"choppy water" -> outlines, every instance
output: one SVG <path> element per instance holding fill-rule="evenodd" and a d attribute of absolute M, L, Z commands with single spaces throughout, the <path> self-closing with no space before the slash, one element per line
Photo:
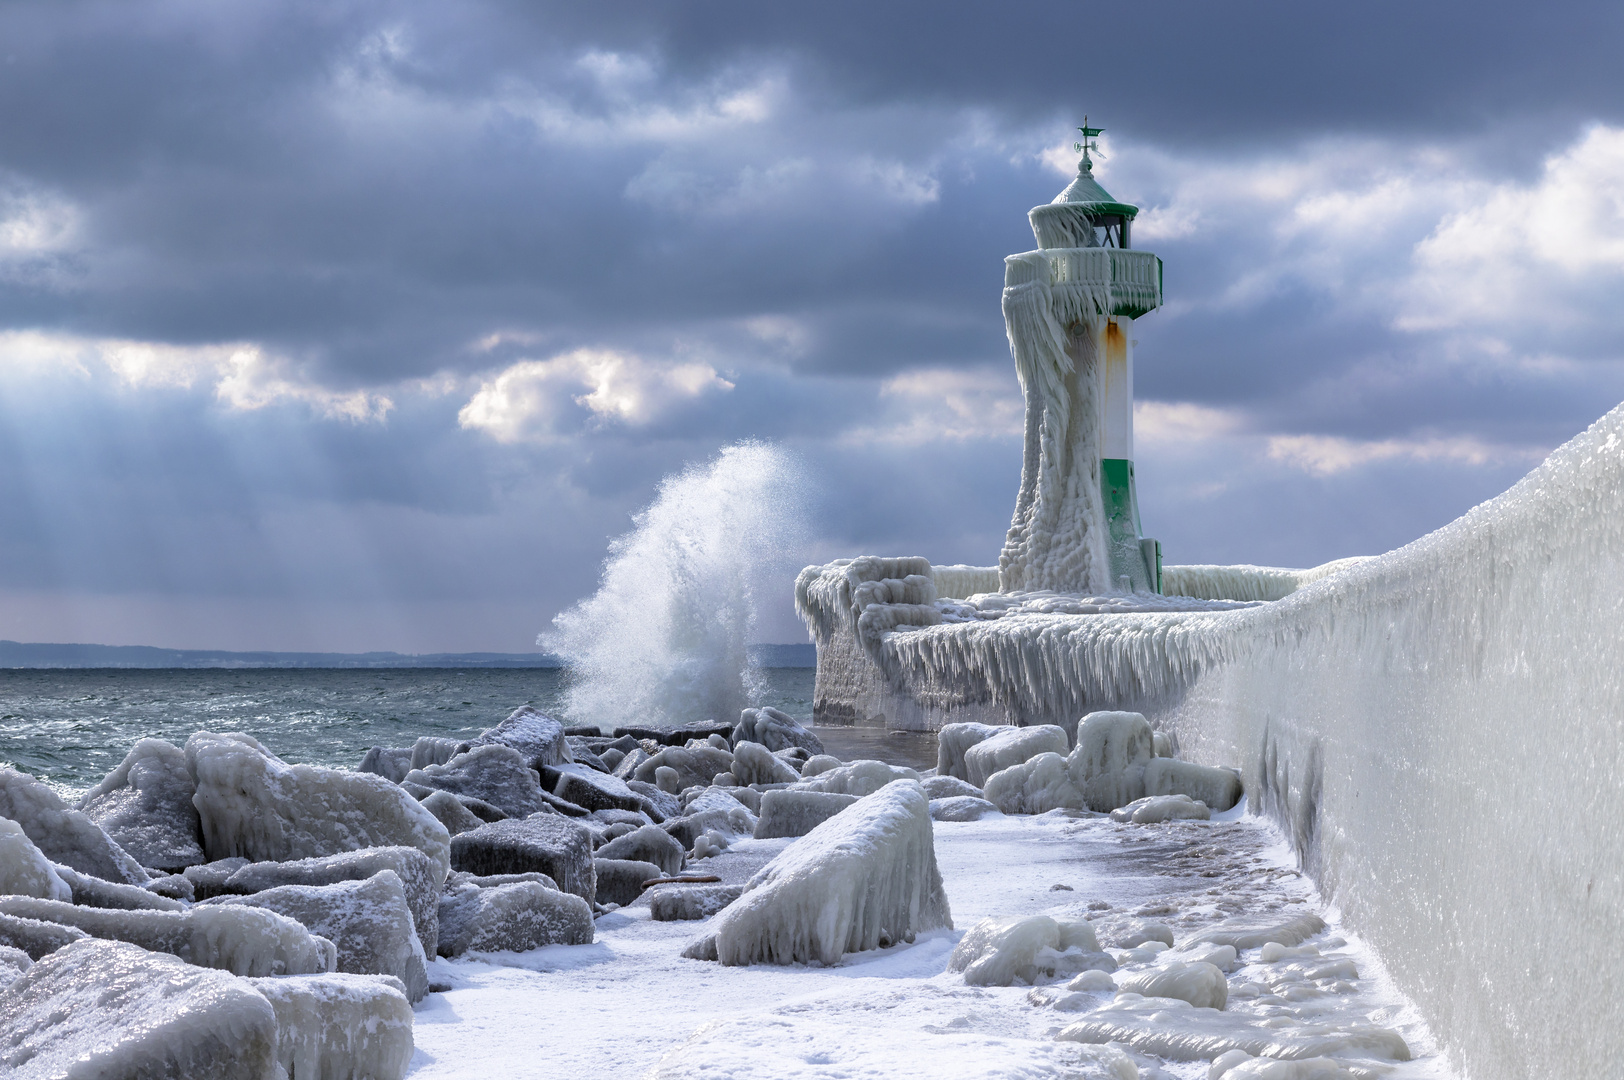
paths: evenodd
<path fill-rule="evenodd" d="M 288 762 L 353 767 L 371 745 L 408 746 L 420 735 L 469 737 L 494 724 L 525 703 L 560 717 L 568 677 L 562 669 L 0 670 L 0 763 L 10 764 L 66 790 L 82 790 L 100 781 L 141 737 L 160 737 L 180 745 L 196 730 L 247 731 Z M 772 705 L 806 722 L 811 716 L 814 671 L 806 668 L 764 669 L 767 690 L 759 704 Z"/>

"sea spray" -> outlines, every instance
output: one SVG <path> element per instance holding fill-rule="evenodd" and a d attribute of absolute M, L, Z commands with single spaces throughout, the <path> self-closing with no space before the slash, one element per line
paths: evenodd
<path fill-rule="evenodd" d="M 539 644 L 565 658 L 572 674 L 565 710 L 573 723 L 620 724 L 677 724 L 698 720 L 733 720 L 757 693 L 747 651 L 755 621 L 758 582 L 781 564 L 802 530 L 801 476 L 794 458 L 782 449 L 763 443 L 745 442 L 724 448 L 716 459 L 665 478 L 653 503 L 634 517 L 634 529 L 611 543 L 598 592 L 554 618 L 555 630 L 540 635 Z"/>

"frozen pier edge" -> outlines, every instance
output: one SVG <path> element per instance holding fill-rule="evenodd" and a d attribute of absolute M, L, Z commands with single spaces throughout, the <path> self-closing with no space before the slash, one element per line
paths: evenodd
<path fill-rule="evenodd" d="M 1402 549 L 1337 569 L 1275 601 L 1204 610 L 1110 613 L 1112 603 L 1177 606 L 1172 597 L 1067 598 L 1042 594 L 939 598 L 995 586 L 995 576 L 956 566 L 936 575 L 925 559 L 862 559 L 807 569 L 797 582 L 797 603 L 818 645 L 817 708 L 821 722 L 867 720 L 923 730 L 960 720 L 1031 724 L 1071 721 L 1094 708 L 1142 710 L 1195 762 L 1241 766 L 1251 806 L 1280 822 L 1305 867 L 1352 927 L 1380 951 L 1398 985 L 1416 1001 L 1452 1061 L 1473 1078 L 1606 1075 L 1624 1060 L 1624 1039 L 1611 982 L 1624 939 L 1624 867 L 1619 779 L 1624 769 L 1624 406 L 1564 446 L 1509 491 Z"/>

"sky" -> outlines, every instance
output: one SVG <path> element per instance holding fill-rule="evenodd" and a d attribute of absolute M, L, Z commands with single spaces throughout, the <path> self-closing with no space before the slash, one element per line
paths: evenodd
<path fill-rule="evenodd" d="M 788 598 L 793 568 L 842 555 L 921 554 L 938 563 L 995 564 L 1019 480 L 1021 404 L 1000 313 L 1003 256 L 1036 246 L 1024 214 L 1068 184 L 1082 116 L 1105 129 L 1095 176 L 1118 198 L 1141 206 L 1133 242 L 1164 259 L 1166 306 L 1136 323 L 1136 468 L 1143 525 L 1170 561 L 1302 566 L 1399 547 L 1498 493 L 1624 397 L 1624 9 L 1610 4 L 1196 2 L 937 4 L 185 2 L 47 0 L 0 5 L 0 638 L 231 649 L 527 652 L 554 616 L 593 590 L 608 547 L 666 476 L 747 438 L 780 444 L 801 463 L 804 528 L 761 611 L 760 641 L 805 641 Z"/>

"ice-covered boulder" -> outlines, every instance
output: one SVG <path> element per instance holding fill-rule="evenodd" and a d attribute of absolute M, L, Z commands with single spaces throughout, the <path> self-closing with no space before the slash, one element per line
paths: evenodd
<path fill-rule="evenodd" d="M 1153 756 L 1153 732 L 1146 718 L 1141 713 L 1117 711 L 1095 711 L 1083 717 L 1078 726 L 1075 765 L 1078 780 L 1085 782 L 1101 774 L 1119 772 L 1131 766 L 1148 764 Z"/>
<path fill-rule="evenodd" d="M 1101 950 L 1090 922 L 1082 919 L 1056 919 L 1044 916 L 983 919 L 960 940 L 949 960 L 948 971 L 963 972 L 966 984 L 981 986 L 1009 986 L 1018 982 L 1034 986 L 1047 981 L 1071 977 L 1085 970 L 1115 971 L 1116 963 Z"/>
<path fill-rule="evenodd" d="M 471 749 L 471 744 L 466 741 L 445 737 L 421 736 L 415 740 L 411 750 L 410 769 L 422 769 L 431 765 L 444 764 L 459 754 Z"/>
<path fill-rule="evenodd" d="M 477 746 L 443 764 L 410 770 L 401 781 L 408 791 L 421 799 L 426 799 L 429 792 L 440 791 L 490 804 L 509 817 L 522 817 L 547 809 L 538 776 L 519 752 L 505 745 L 490 744 Z"/>
<path fill-rule="evenodd" d="M 1274 1058 L 1254 1057 L 1241 1050 L 1232 1050 L 1214 1059 L 1207 1074 L 1208 1080 L 1361 1080 L 1373 1074 L 1366 1067 L 1355 1071 L 1343 1067 L 1344 1063 L 1328 1057 L 1320 1057 L 1285 1060 Z"/>
<path fill-rule="evenodd" d="M 762 743 L 747 741 L 739 744 L 734 748 L 731 775 L 741 784 L 773 784 L 794 783 L 800 779 L 798 771 L 786 762 L 777 757 Z"/>
<path fill-rule="evenodd" d="M 660 867 L 652 863 L 636 860 L 598 858 L 593 861 L 596 884 L 596 902 L 600 905 L 612 904 L 624 906 L 637 900 L 643 890 L 643 883 L 664 877 L 665 873 Z"/>
<path fill-rule="evenodd" d="M 553 767 L 570 760 L 564 729 L 560 722 L 544 715 L 531 706 L 522 706 L 514 711 L 497 726 L 482 732 L 480 736 L 472 741 L 472 746 L 499 745 L 510 747 L 519 753 L 529 767 L 538 771 L 546 767 Z"/>
<path fill-rule="evenodd" d="M 801 777 L 808 779 L 822 774 L 839 767 L 843 764 L 840 759 L 826 753 L 815 755 L 810 758 L 801 766 L 800 773 Z"/>
<path fill-rule="evenodd" d="M 384 870 L 393 871 L 401 883 L 420 940 L 427 955 L 433 955 L 436 931 L 438 900 L 442 884 L 438 877 L 436 864 L 418 849 L 404 846 L 389 846 L 362 849 L 324 857 L 290 861 L 248 863 L 235 870 L 226 878 L 221 891 L 230 894 L 252 894 L 286 885 L 326 885 L 352 881 L 363 881 Z"/>
<path fill-rule="evenodd" d="M 938 757 L 937 774 L 966 780 L 965 757 L 968 750 L 982 741 L 1009 729 L 1004 726 L 975 723 L 957 723 L 943 726 L 938 733 Z"/>
<path fill-rule="evenodd" d="M 248 981 L 117 941 L 85 940 L 68 946 L 36 962 L 0 995 L 0 1073 L 13 1080 L 55 1080 L 59 1078 L 208 1078 L 212 1080 L 273 1080 L 276 1074 L 277 1018 L 273 1005 Z"/>
<path fill-rule="evenodd" d="M 427 963 L 400 877 L 392 870 L 385 869 L 364 880 L 320 885 L 283 885 L 244 896 L 223 896 L 204 902 L 208 905 L 262 909 L 284 915 L 336 946 L 336 971 L 354 974 L 390 975 L 400 979 L 413 1003 L 428 993 Z"/>
<path fill-rule="evenodd" d="M 83 930 L 37 919 L 14 916 L 0 912 L 0 947 L 16 949 L 36 960 L 69 944 L 90 937 Z"/>
<path fill-rule="evenodd" d="M 683 955 L 735 965 L 758 963 L 836 963 L 842 955 L 911 940 L 920 932 L 951 926 L 951 914 L 935 858 L 928 801 L 916 781 L 898 781 L 856 803 L 789 846 L 749 881 L 742 896 L 717 916 L 710 933 L 688 946 Z"/>
<path fill-rule="evenodd" d="M 451 839 L 451 862 L 457 870 L 480 875 L 515 873 L 537 871 L 549 875 L 564 892 L 575 894 L 590 904 L 596 895 L 591 832 L 585 825 L 557 814 L 548 813 L 487 824 Z"/>
<path fill-rule="evenodd" d="M 182 912 L 86 908 L 61 902 L 14 897 L 0 897 L 0 914 L 53 923 L 82 930 L 93 937 L 128 942 L 154 952 L 169 953 L 198 966 L 224 969 L 238 975 L 312 974 L 332 970 L 336 955 L 332 942 L 310 934 L 300 923 L 276 913 L 259 909 L 199 906 Z"/>
<path fill-rule="evenodd" d="M 709 787 L 690 793 L 692 797 L 687 799 L 682 815 L 663 822 L 660 826 L 688 849 L 692 849 L 698 837 L 703 834 L 714 833 L 731 838 L 753 835 L 758 822 L 756 816 L 724 788 Z"/>
<path fill-rule="evenodd" d="M 645 800 L 645 810 L 656 824 L 682 814 L 682 804 L 676 795 L 659 790 L 653 784 L 635 780 L 627 780 L 627 787 Z"/>
<path fill-rule="evenodd" d="M 26 952 L 15 947 L 0 945 L 0 991 L 2 991 L 32 966 L 33 961 Z"/>
<path fill-rule="evenodd" d="M 1145 764 L 1143 776 L 1146 796 L 1184 796 L 1197 801 L 1209 808 L 1220 812 L 1232 808 L 1240 799 L 1243 789 L 1239 775 L 1232 770 L 1168 758 L 1158 757 Z"/>
<path fill-rule="evenodd" d="M 1119 976 L 1116 981 L 1120 990 L 1139 994 L 1146 997 L 1175 998 L 1201 1008 L 1224 1009 L 1228 998 L 1227 981 L 1223 971 L 1213 964 L 1201 961 L 1187 962 L 1174 960 L 1150 969 Z"/>
<path fill-rule="evenodd" d="M 395 783 L 400 783 L 412 769 L 413 749 L 373 746 L 365 753 L 357 771 L 379 775 Z"/>
<path fill-rule="evenodd" d="M 76 905 L 127 910 L 184 910 L 186 905 L 178 900 L 158 894 L 145 887 L 112 882 L 84 874 L 65 866 L 57 866 L 53 869 L 70 890 L 70 901 Z"/>
<path fill-rule="evenodd" d="M 72 890 L 56 871 L 50 862 L 24 832 L 21 826 L 10 819 L 0 818 L 0 895 L 16 895 L 71 902 Z"/>
<path fill-rule="evenodd" d="M 706 919 L 725 908 L 742 895 L 744 885 L 714 884 L 691 885 L 679 884 L 656 886 L 649 890 L 649 904 L 652 920 L 657 921 L 692 921 Z"/>
<path fill-rule="evenodd" d="M 283 762 L 248 735 L 199 732 L 188 740 L 184 751 L 198 788 L 195 797 L 202 824 L 205 850 L 212 860 L 239 855 L 257 861 L 284 861 L 330 855 L 367 847 L 402 845 L 418 848 L 437 864 L 440 881 L 448 870 L 449 834 L 441 823 L 402 788 L 378 776 Z"/>
<path fill-rule="evenodd" d="M 685 860 L 684 846 L 667 832 L 655 825 L 643 825 L 612 839 L 597 850 L 596 857 L 604 859 L 639 860 L 657 865 L 665 875 L 673 875 L 681 871 Z"/>
<path fill-rule="evenodd" d="M 1260 947 L 1271 942 L 1288 947 L 1295 946 L 1325 930 L 1326 925 L 1320 917 L 1311 913 L 1237 917 L 1218 923 L 1194 935 L 1182 948 L 1188 949 L 1201 944 L 1226 945 L 1241 951 Z"/>
<path fill-rule="evenodd" d="M 802 781 L 802 787 L 808 790 L 825 791 L 866 797 L 897 780 L 919 781 L 920 777 L 914 770 L 899 766 L 892 766 L 880 761 L 863 759 L 825 772 L 809 780 Z"/>
<path fill-rule="evenodd" d="M 676 792 L 697 785 L 708 785 L 713 777 L 719 773 L 732 771 L 733 753 L 708 746 L 690 748 L 677 746 L 663 749 L 638 765 L 632 779 L 645 782 L 656 782 L 658 768 L 671 768 L 676 775 L 672 782 Z"/>
<path fill-rule="evenodd" d="M 1172 929 L 1163 923 L 1131 915 L 1118 914 L 1102 916 L 1091 921 L 1097 938 L 1108 947 L 1119 949 L 1132 949 L 1149 942 L 1157 942 L 1170 947 L 1175 941 Z"/>
<path fill-rule="evenodd" d="M 963 757 L 964 779 L 971 784 L 983 787 L 990 776 L 999 771 L 1024 762 L 1047 752 L 1063 756 L 1070 752 L 1070 743 L 1063 729 L 1052 724 L 1032 727 L 1005 728 L 967 748 Z"/>
<path fill-rule="evenodd" d="M 549 771 L 548 776 L 553 778 L 553 794 L 590 812 L 607 809 L 638 811 L 650 805 L 619 778 L 578 764 L 566 764 Z"/>
<path fill-rule="evenodd" d="M 1074 781 L 1067 758 L 1055 753 L 1043 753 L 1029 760 L 999 771 L 988 778 L 984 786 L 985 798 L 1006 814 L 1037 814 L 1063 808 L 1078 809 L 1085 805 L 1086 794 Z"/>
<path fill-rule="evenodd" d="M 135 884 L 145 883 L 150 877 L 134 858 L 126 852 L 83 812 L 71 808 L 52 790 L 32 776 L 6 766 L 0 766 L 0 817 L 14 821 L 28 838 L 49 860 L 107 880 Z"/>
<path fill-rule="evenodd" d="M 77 808 L 144 867 L 171 872 L 206 861 L 202 847 L 199 817 L 192 800 L 196 787 L 181 749 L 161 739 L 149 738 L 138 741 L 119 765 L 104 780 L 81 799 Z"/>
<path fill-rule="evenodd" d="M 1113 810 L 1110 815 L 1113 820 L 1122 823 L 1148 824 L 1165 822 L 1173 820 L 1208 820 L 1212 814 L 1206 804 L 1192 799 L 1187 795 L 1163 795 L 1146 796 Z"/>
<path fill-rule="evenodd" d="M 997 806 L 988 800 L 974 796 L 950 796 L 952 797 L 932 799 L 929 804 L 931 817 L 934 821 L 953 822 L 975 821 L 987 815 L 1001 812 Z"/>
<path fill-rule="evenodd" d="M 523 951 L 548 945 L 591 944 L 594 934 L 591 907 L 583 898 L 532 882 L 521 882 L 484 888 L 473 885 L 458 885 L 443 896 L 439 912 L 440 928 L 439 955 L 452 958 L 470 951 Z"/>
<path fill-rule="evenodd" d="M 642 746 L 637 746 L 625 752 L 611 768 L 611 775 L 624 780 L 630 780 L 635 778 L 636 770 L 652 756 Z"/>
<path fill-rule="evenodd" d="M 753 834 L 756 839 L 804 836 L 819 825 L 859 801 L 859 797 L 832 792 L 791 789 L 767 791 L 761 795 L 761 812 Z"/>
<path fill-rule="evenodd" d="M 742 742 L 760 743 L 770 751 L 778 751 L 793 747 L 803 748 L 811 755 L 823 754 L 824 748 L 819 737 L 787 714 L 772 707 L 746 708 L 741 712 L 740 721 L 734 728 L 731 737 L 735 753 Z"/>
<path fill-rule="evenodd" d="M 277 1032 L 275 1060 L 290 1080 L 402 1080 L 414 1051 L 412 1009 L 402 988 L 389 979 L 335 973 L 330 974 L 244 980 L 270 1003 L 275 1013 Z"/>
<path fill-rule="evenodd" d="M 953 776 L 937 775 L 922 779 L 921 784 L 928 798 L 932 800 L 963 796 L 982 798 L 984 793 L 981 788 L 966 781 Z"/>
<path fill-rule="evenodd" d="M 446 791 L 433 791 L 420 800 L 421 804 L 435 816 L 446 828 L 451 836 L 478 827 L 486 821 L 466 806 L 462 800 Z"/>
<path fill-rule="evenodd" d="M 202 900 L 231 892 L 226 887 L 226 883 L 235 871 L 250 864 L 250 860 L 240 857 L 232 857 L 197 866 L 187 867 L 182 876 L 193 886 L 193 900 Z"/>

